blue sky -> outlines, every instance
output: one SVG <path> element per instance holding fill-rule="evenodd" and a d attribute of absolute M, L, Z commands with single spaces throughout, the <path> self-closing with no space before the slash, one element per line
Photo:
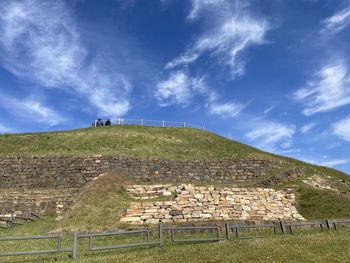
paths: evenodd
<path fill-rule="evenodd" d="M 350 174 L 350 57 L 350 1 L 342 0 L 240 0 L 126 0 L 82 1 L 0 0 L 0 133 L 71 129 L 88 126 L 96 118 L 139 118 L 175 121 L 185 121 L 204 126 L 208 129 L 222 135 L 268 151 L 339 169 Z"/>

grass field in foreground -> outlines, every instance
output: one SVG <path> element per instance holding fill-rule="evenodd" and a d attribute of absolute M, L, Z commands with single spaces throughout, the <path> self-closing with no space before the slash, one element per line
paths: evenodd
<path fill-rule="evenodd" d="M 350 262 L 350 229 L 346 230 L 317 232 L 306 234 L 301 233 L 293 236 L 289 235 L 279 235 L 271 237 L 225 241 L 221 242 L 211 243 L 176 245 L 171 245 L 167 239 L 163 248 L 155 247 L 150 248 L 122 249 L 110 251 L 98 252 L 90 252 L 86 251 L 87 241 L 80 241 L 78 260 L 74 261 L 70 259 L 69 254 L 57 254 L 0 258 L 0 262 L 5 263 L 17 263 L 26 262 L 30 263 L 47 262 L 83 262 L 87 263 L 102 262 L 147 262 L 151 263 L 166 262 L 172 263 L 183 262 L 284 262 L 293 262 L 297 263 L 306 262 L 324 263 L 335 262 Z M 43 218 L 38 221 L 29 223 L 26 225 L 9 230 L 0 230 L 0 236 L 19 235 L 32 235 L 45 234 L 56 226 L 56 221 L 52 218 Z M 21 249 L 18 245 L 7 243 L 1 243 L 0 252 L 9 251 L 14 248 Z M 48 249 L 51 247 L 45 246 L 34 245 L 26 249 Z M 71 240 L 67 240 L 62 244 L 66 247 L 71 246 Z"/>

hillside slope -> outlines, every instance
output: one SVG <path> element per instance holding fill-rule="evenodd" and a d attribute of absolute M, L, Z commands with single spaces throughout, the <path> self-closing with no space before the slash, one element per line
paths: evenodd
<path fill-rule="evenodd" d="M 197 130 L 193 129 L 137 126 L 111 126 L 109 127 L 88 128 L 68 131 L 40 133 L 12 134 L 0 135 L 0 155 L 86 155 L 93 154 L 116 155 L 126 155 L 148 157 L 160 157 L 172 159 L 239 159 L 256 158 L 261 159 L 278 157 L 254 148 L 228 139 L 206 131 Z"/>
<path fill-rule="evenodd" d="M 200 159 L 215 160 L 272 159 L 288 161 L 289 164 L 285 171 L 274 170 L 264 178 L 260 178 L 256 181 L 242 186 L 261 186 L 261 185 L 278 189 L 294 188 L 297 193 L 298 202 L 297 206 L 303 216 L 308 219 L 339 217 L 350 217 L 350 176 L 336 170 L 309 164 L 293 159 L 268 153 L 238 142 L 233 141 L 206 131 L 190 129 L 137 126 L 112 126 L 108 127 L 90 128 L 60 132 L 13 134 L 0 135 L 0 156 L 15 155 L 71 155 L 80 156 L 97 154 L 108 155 L 120 155 L 146 157 L 155 157 L 182 160 Z M 260 184 L 264 182 L 269 182 L 271 178 L 296 167 L 301 168 L 304 175 L 276 185 L 272 184 Z M 110 208 L 95 199 L 87 208 L 88 201 L 82 203 L 83 208 L 78 211 L 94 211 L 98 208 L 103 213 Z M 111 203 L 124 197 L 111 195 Z M 80 218 L 80 212 L 76 215 L 73 208 L 74 218 Z M 100 189 L 96 192 L 108 192 L 108 189 Z M 97 222 L 91 222 L 91 226 L 98 226 Z M 65 225 L 75 225 L 71 221 Z M 119 182 L 116 186 L 120 186 Z"/>

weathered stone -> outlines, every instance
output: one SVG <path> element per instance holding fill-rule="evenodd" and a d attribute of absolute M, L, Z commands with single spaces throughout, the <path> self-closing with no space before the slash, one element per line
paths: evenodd
<path fill-rule="evenodd" d="M 193 221 L 233 219 L 248 220 L 248 219 L 263 220 L 290 219 L 288 220 L 303 220 L 302 216 L 299 214 L 294 206 L 295 195 L 289 189 L 285 191 L 276 191 L 272 189 L 260 188 L 216 188 L 212 186 L 204 187 L 197 187 L 190 185 L 183 184 L 179 186 L 171 186 L 173 191 L 178 193 L 177 197 L 172 201 L 160 202 L 148 202 L 148 204 L 144 209 L 148 211 L 152 210 L 151 214 L 143 213 L 147 218 L 162 219 L 168 219 L 177 222 Z M 143 186 L 131 186 L 127 189 L 130 189 L 129 193 L 132 195 L 134 189 L 138 189 Z M 133 208 L 130 212 L 140 211 L 134 203 Z M 153 187 L 148 185 L 142 187 L 149 189 Z M 164 189 L 168 189 L 170 185 L 164 185 Z M 202 193 L 207 191 L 207 195 Z M 161 186 L 157 185 L 158 189 Z M 131 216 L 131 213 L 126 216 Z"/>
<path fill-rule="evenodd" d="M 119 220 L 122 222 L 132 222 L 141 221 L 141 218 L 139 217 L 124 217 Z"/>
<path fill-rule="evenodd" d="M 0 194 L 0 213 L 7 213 L 22 210 L 40 210 L 44 211 L 52 209 L 60 213 L 72 205 L 81 191 L 90 183 L 109 171 L 114 170 L 139 182 L 158 182 L 162 181 L 175 182 L 196 181 L 218 183 L 228 183 L 232 184 L 243 181 L 251 181 L 269 173 L 271 170 L 288 166 L 288 162 L 272 160 L 228 160 L 198 161 L 194 160 L 186 161 L 177 161 L 158 158 L 147 158 L 120 156 L 109 156 L 96 155 L 87 157 L 71 156 L 35 156 L 31 157 L 19 156 L 0 156 L 0 186 L 3 190 Z M 199 206 L 209 211 L 209 205 L 215 205 L 214 213 L 221 213 L 219 207 L 224 206 L 234 211 L 233 204 L 240 202 L 244 205 L 249 206 L 255 205 L 263 195 L 259 189 L 256 194 L 258 198 L 245 200 L 238 196 L 249 193 L 246 189 L 234 188 L 223 189 L 212 186 L 204 187 L 183 184 L 181 187 L 169 184 L 158 185 L 141 185 L 137 187 L 131 187 L 127 189 L 130 195 L 140 199 L 148 199 L 163 195 L 170 196 L 177 193 L 182 199 L 175 203 L 165 203 L 155 207 L 153 202 L 145 202 L 140 207 L 147 209 L 158 209 L 168 207 L 179 209 L 186 207 L 191 207 L 193 211 Z M 286 205 L 293 204 L 295 197 L 281 195 L 275 198 Z M 300 172 L 293 170 L 282 176 L 283 180 L 290 177 L 301 176 Z M 134 215 L 139 215 L 142 210 L 130 211 Z M 45 195 L 40 195 L 36 191 L 45 192 Z M 275 192 L 266 192 L 267 196 L 271 195 Z M 154 210 L 148 210 L 154 213 L 159 213 Z M 250 213 L 255 213 L 254 208 Z M 63 197 L 58 193 L 64 193 Z"/>

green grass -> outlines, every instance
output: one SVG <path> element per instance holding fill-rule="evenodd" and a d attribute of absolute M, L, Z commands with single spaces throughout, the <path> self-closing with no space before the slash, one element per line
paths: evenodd
<path fill-rule="evenodd" d="M 83 231 L 103 231 L 114 228 L 126 226 L 121 223 L 120 219 L 126 212 L 130 205 L 130 202 L 134 201 L 128 194 L 124 186 L 127 184 L 124 178 L 116 174 L 112 175 L 111 174 L 100 178 L 93 183 L 89 188 L 82 193 L 80 197 L 71 209 L 64 215 L 63 219 L 59 221 L 57 228 L 58 231 L 67 231 L 77 228 Z"/>
<path fill-rule="evenodd" d="M 279 235 L 254 239 L 246 239 L 226 241 L 214 243 L 188 244 L 171 245 L 167 236 L 165 238 L 165 245 L 163 248 L 155 247 L 150 248 L 122 249 L 110 251 L 98 252 L 87 252 L 87 240 L 79 240 L 79 247 L 78 260 L 72 261 L 69 256 L 70 253 L 45 255 L 12 257 L 0 258 L 1 263 L 14 263 L 27 262 L 31 263 L 44 262 L 80 262 L 84 263 L 107 262 L 148 262 L 152 263 L 157 262 L 167 262 L 171 263 L 180 262 L 272 262 L 293 262 L 297 263 L 308 262 L 322 263 L 335 262 L 349 262 L 350 248 L 349 227 L 347 230 L 331 231 L 317 231 L 310 233 L 297 233 L 293 236 L 289 235 Z M 57 222 L 52 217 L 47 217 L 35 222 L 8 230 L 0 231 L 0 236 L 33 235 L 45 234 L 56 227 Z M 53 248 L 55 244 L 46 244 L 38 242 L 22 245 L 18 243 L 1 243 L 0 250 L 2 252 L 14 250 L 46 249 Z M 72 243 L 71 234 L 67 234 L 63 240 L 63 247 L 68 248 Z M 100 241 L 109 244 L 108 240 Z"/>
<path fill-rule="evenodd" d="M 126 155 L 148 157 L 160 157 L 174 159 L 231 159 L 254 158 L 277 158 L 273 155 L 254 148 L 219 136 L 209 132 L 192 129 L 176 128 L 151 127 L 133 126 L 112 126 L 110 127 L 89 128 L 69 131 L 41 133 L 11 134 L 0 135 L 0 155 L 89 155 L 93 154 L 116 155 Z"/>
<path fill-rule="evenodd" d="M 290 163 L 289 168 L 297 166 L 302 166 L 311 172 L 321 173 L 341 178 L 348 178 L 345 174 L 335 170 L 323 167 L 314 166 L 294 159 L 265 152 L 244 144 L 228 139 L 207 131 L 186 128 L 151 127 L 131 125 L 129 126 L 116 126 L 93 128 L 54 132 L 17 134 L 8 134 L 0 135 L 0 156 L 15 155 L 27 156 L 66 155 L 84 156 L 97 154 L 108 155 L 119 155 L 145 157 L 165 158 L 179 160 L 230 160 L 253 159 L 274 159 L 286 161 Z M 272 171 L 267 177 L 274 175 L 280 171 Z"/>
<path fill-rule="evenodd" d="M 83 231 L 102 231 L 110 229 L 135 227 L 135 226 L 120 222 L 120 218 L 124 216 L 131 202 L 152 202 L 157 201 L 172 200 L 176 196 L 159 197 L 147 200 L 133 199 L 127 195 L 126 186 L 133 183 L 129 181 L 117 174 L 109 174 L 97 180 L 85 191 L 81 195 L 72 209 L 65 213 L 63 219 L 58 222 L 56 230 L 67 232 L 77 228 Z M 300 214 L 308 220 L 323 219 L 350 218 L 350 195 L 328 190 L 322 190 L 313 188 L 303 183 L 301 177 L 299 179 L 277 187 L 276 189 L 294 188 L 296 192 L 297 202 L 297 207 Z M 215 185 L 219 187 L 223 187 L 223 185 Z M 228 187 L 233 185 L 224 185 Z"/>
<path fill-rule="evenodd" d="M 350 217 L 350 177 L 343 173 L 332 169 L 311 165 L 289 158 L 270 154 L 240 143 L 222 137 L 209 132 L 191 129 L 135 126 L 110 126 L 112 127 L 91 128 L 58 132 L 4 135 L 0 135 L 0 155 L 76 155 L 81 156 L 94 154 L 113 155 L 124 155 L 148 157 L 156 157 L 185 160 L 194 159 L 220 160 L 227 159 L 237 160 L 249 158 L 260 159 L 273 158 L 290 162 L 288 166 L 281 169 L 277 169 L 253 182 L 240 183 L 236 184 L 241 187 L 257 187 L 263 181 L 297 166 L 302 167 L 306 176 L 318 175 L 328 180 L 338 192 L 331 192 L 308 187 L 302 182 L 303 178 L 299 178 L 273 187 L 277 189 L 294 188 L 298 194 L 298 209 L 303 216 L 308 219 Z M 124 214 L 132 200 L 127 194 L 125 188 L 125 182 L 118 177 L 113 178 L 107 177 L 94 182 L 95 186 L 87 190 L 59 224 L 56 229 L 67 230 L 77 227 L 83 230 L 95 230 L 99 231 L 122 226 L 119 220 Z"/>
<path fill-rule="evenodd" d="M 298 197 L 298 210 L 305 218 L 310 220 L 315 219 L 322 219 L 329 218 L 327 219 L 344 218 L 350 218 L 350 195 L 346 195 L 329 190 L 325 190 L 317 189 L 307 186 L 301 186 L 298 190 L 297 199 Z"/>

